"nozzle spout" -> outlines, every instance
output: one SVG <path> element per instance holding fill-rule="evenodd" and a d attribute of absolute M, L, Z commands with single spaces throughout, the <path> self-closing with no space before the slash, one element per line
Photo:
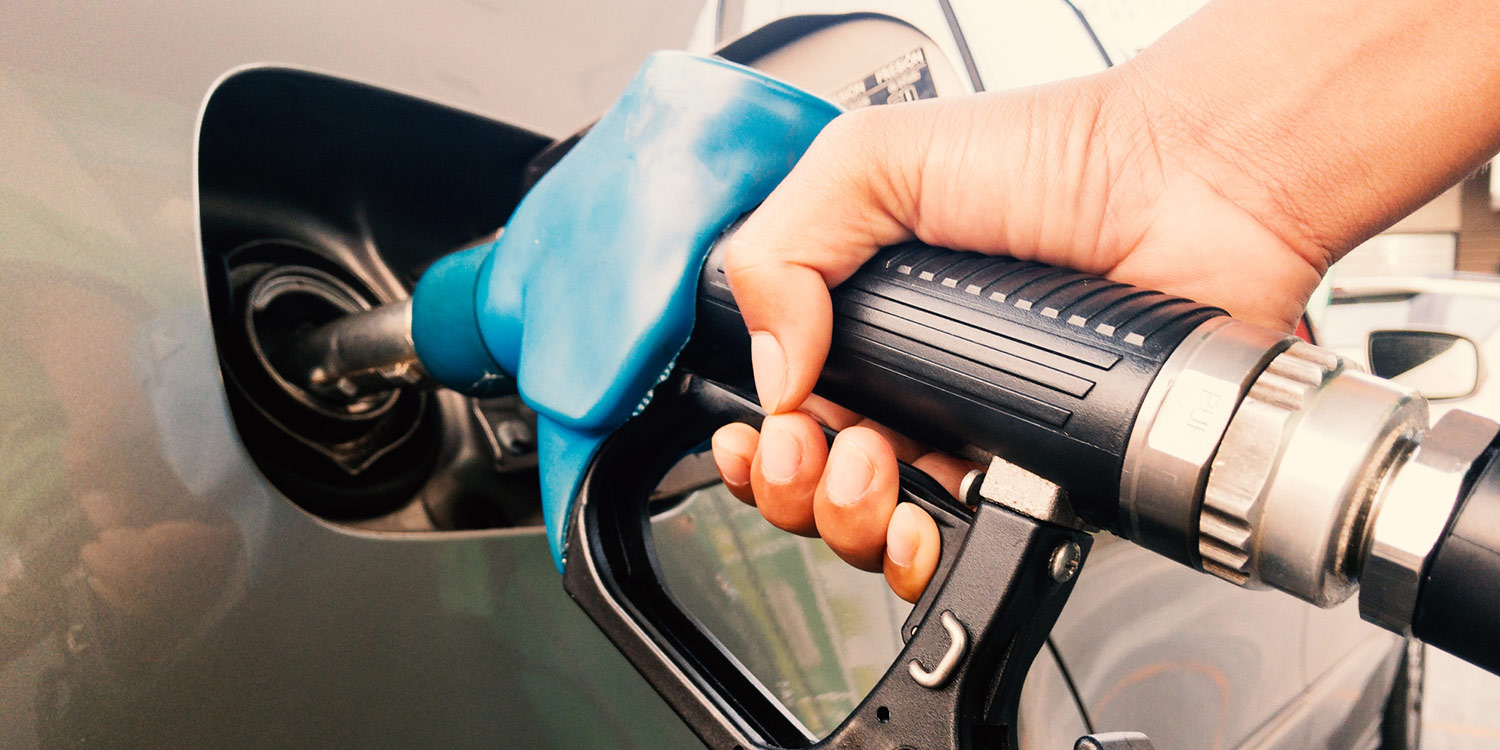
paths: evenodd
<path fill-rule="evenodd" d="M 272 355 L 272 365 L 287 380 L 320 398 L 337 403 L 342 403 L 400 387 L 432 387 L 436 385 L 417 357 L 412 335 L 412 303 L 408 299 L 343 316 L 297 337 Z"/>

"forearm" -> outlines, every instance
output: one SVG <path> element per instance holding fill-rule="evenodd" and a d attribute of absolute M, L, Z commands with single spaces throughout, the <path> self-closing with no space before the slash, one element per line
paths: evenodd
<path fill-rule="evenodd" d="M 1116 72 L 1121 94 L 1143 108 L 1154 129 L 1151 137 L 1163 158 L 1185 165 L 1253 215 L 1316 265 L 1328 262 L 1412 210 L 1480 164 L 1500 146 L 1500 4 L 1489 0 L 1438 2 L 1431 0 L 1329 0 L 1218 0 Z"/>

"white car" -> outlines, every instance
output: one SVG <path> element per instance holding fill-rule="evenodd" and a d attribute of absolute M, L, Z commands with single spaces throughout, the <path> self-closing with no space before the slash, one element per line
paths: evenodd
<path fill-rule="evenodd" d="M 1313 320 L 1318 343 L 1362 364 L 1376 374 L 1416 388 L 1428 398 L 1435 417 L 1457 406 L 1484 416 L 1500 416 L 1500 382 L 1486 376 L 1500 365 L 1500 275 L 1456 274 L 1447 278 L 1409 277 L 1383 277 L 1339 279 L 1334 286 L 1329 304 Z"/>

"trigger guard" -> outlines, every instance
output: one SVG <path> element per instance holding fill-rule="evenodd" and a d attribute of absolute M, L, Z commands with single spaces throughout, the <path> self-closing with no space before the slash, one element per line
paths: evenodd
<path fill-rule="evenodd" d="M 901 633 L 903 643 L 910 641 L 930 612 L 934 600 L 951 572 L 961 550 L 974 516 L 974 511 L 956 499 L 934 480 L 922 471 L 904 463 L 899 465 L 900 483 L 898 502 L 912 502 L 930 514 L 937 525 L 941 542 L 939 560 L 933 576 L 903 623 Z"/>
<path fill-rule="evenodd" d="M 898 463 L 899 485 L 897 503 L 914 503 L 927 512 L 938 526 L 940 541 L 940 555 L 933 576 L 903 623 L 901 633 L 903 643 L 908 642 L 926 616 L 960 552 L 974 516 L 974 510 L 958 500 L 929 475 L 909 464 Z M 745 422 L 759 430 L 766 415 L 754 399 L 743 397 L 725 403 L 725 409 L 714 415 L 725 423 Z M 823 431 L 830 444 L 838 432 L 825 426 Z"/>
<path fill-rule="evenodd" d="M 1011 748 L 1016 741 L 1015 712 L 1024 678 L 1067 599 L 1074 578 L 1059 581 L 1047 574 L 1048 554 L 1062 544 L 1074 544 L 1085 557 L 1091 539 L 1081 531 L 1030 518 L 989 502 L 972 512 L 914 468 L 901 466 L 902 499 L 924 507 L 939 525 L 944 547 L 938 571 L 912 616 L 921 621 L 915 636 L 907 624 L 901 654 L 862 701 L 827 737 L 814 738 L 726 647 L 671 595 L 664 582 L 651 537 L 649 497 L 657 482 L 674 463 L 725 422 L 760 418 L 753 398 L 681 371 L 665 382 L 650 406 L 616 432 L 596 454 L 577 496 L 578 510 L 568 528 L 569 561 L 564 571 L 564 588 L 703 741 L 711 747 L 824 749 L 900 745 L 947 748 L 972 747 L 978 737 Z M 938 619 L 945 614 L 964 632 L 963 648 Z M 914 680 L 912 661 L 933 679 Z"/>

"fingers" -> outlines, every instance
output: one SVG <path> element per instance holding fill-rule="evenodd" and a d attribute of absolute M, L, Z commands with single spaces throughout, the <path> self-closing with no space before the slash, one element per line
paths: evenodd
<path fill-rule="evenodd" d="M 895 508 L 886 532 L 883 572 L 888 584 L 897 595 L 909 602 L 917 601 L 935 573 L 941 550 L 941 541 L 936 523 L 928 513 L 912 503 L 902 503 Z"/>
<path fill-rule="evenodd" d="M 914 504 L 897 504 L 899 493 L 898 452 L 920 453 L 913 463 L 954 494 L 972 463 L 939 453 L 922 453 L 905 438 L 815 397 L 809 405 L 834 424 L 861 421 L 841 431 L 830 449 L 826 446 L 819 422 L 803 411 L 766 417 L 762 433 L 745 424 L 728 424 L 713 435 L 712 446 L 719 472 L 730 492 L 742 501 L 758 506 L 763 516 L 776 527 L 807 536 L 821 536 L 833 551 L 850 564 L 868 571 L 883 571 L 894 592 L 910 601 L 918 598 L 935 572 L 942 545 L 935 523 L 926 512 Z"/>
<path fill-rule="evenodd" d="M 829 453 L 827 467 L 817 488 L 813 507 L 817 530 L 832 550 L 855 567 L 870 571 L 879 571 L 886 538 L 886 528 L 896 505 L 899 483 L 896 457 L 889 443 L 876 432 L 866 427 L 856 426 L 839 433 Z"/>
<path fill-rule="evenodd" d="M 751 481 L 751 467 L 759 441 L 759 432 L 749 425 L 742 423 L 732 423 L 720 428 L 712 437 L 711 444 L 716 466 L 727 489 L 738 499 L 748 504 L 755 505 Z"/>
<path fill-rule="evenodd" d="M 916 441 L 876 422 L 867 418 L 859 421 L 859 426 L 866 428 L 874 432 L 887 442 L 893 450 L 898 461 L 913 465 L 917 459 L 927 453 L 927 449 Z"/>
<path fill-rule="evenodd" d="M 784 530 L 806 536 L 817 536 L 812 499 L 827 460 L 828 449 L 821 427 L 809 416 L 799 411 L 786 414 L 771 415 L 764 420 L 750 469 L 750 484 L 755 503 L 767 521 Z"/>
<path fill-rule="evenodd" d="M 863 417 L 856 413 L 813 393 L 800 405 L 799 410 L 804 411 L 826 426 L 837 432 L 864 421 Z"/>
<path fill-rule="evenodd" d="M 959 497 L 963 478 L 972 470 L 982 468 L 978 464 L 941 453 L 932 452 L 922 455 L 909 463 L 914 467 L 928 475 L 940 484 L 947 492 L 955 497 Z"/>
<path fill-rule="evenodd" d="M 936 523 L 926 511 L 912 503 L 897 503 L 900 482 L 895 451 L 882 433 L 862 425 L 841 431 L 829 452 L 828 464 L 814 500 L 815 519 L 818 532 L 833 551 L 848 563 L 864 570 L 883 571 L 892 590 L 908 602 L 917 600 L 935 573 L 942 545 Z M 917 467 L 927 471 L 953 494 L 970 466 L 967 461 L 930 452 L 917 460 Z"/>
<path fill-rule="evenodd" d="M 882 246 L 893 244 L 911 236 L 899 217 L 912 202 L 907 151 L 888 147 L 891 118 L 876 112 L 843 115 L 826 128 L 784 181 L 726 242 L 725 273 L 751 336 L 751 351 L 757 394 L 766 413 L 782 413 L 797 408 L 811 392 L 828 352 L 832 315 L 828 286 L 843 281 Z"/>

